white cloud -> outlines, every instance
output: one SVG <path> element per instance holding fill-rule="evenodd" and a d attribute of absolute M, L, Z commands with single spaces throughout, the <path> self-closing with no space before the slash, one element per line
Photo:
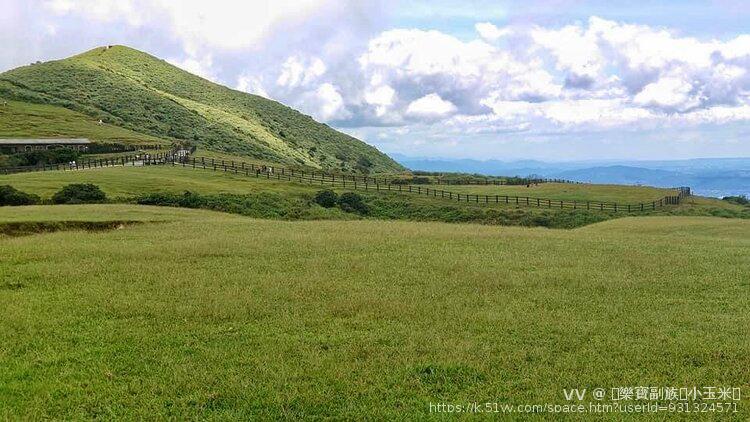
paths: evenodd
<path fill-rule="evenodd" d="M 265 97 L 270 98 L 269 94 L 265 89 L 262 81 L 260 78 L 250 75 L 242 75 L 237 79 L 236 89 L 245 92 Z"/>
<path fill-rule="evenodd" d="M 422 117 L 441 117 L 452 113 L 456 111 L 455 105 L 449 101 L 442 99 L 439 95 L 432 93 L 416 100 L 410 103 L 407 108 L 406 113 L 410 115 Z"/>
<path fill-rule="evenodd" d="M 108 22 L 118 20 L 125 20 L 131 24 L 140 26 L 148 22 L 162 26 L 183 42 L 189 51 L 196 51 L 202 47 L 236 50 L 257 46 L 271 31 L 275 25 L 282 21 L 300 20 L 327 2 L 319 0 L 258 0 L 251 2 L 240 2 L 232 0 L 213 0 L 209 2 L 201 0 L 58 0 L 47 0 L 44 4 L 49 10 L 62 15 L 68 14 L 81 15 L 93 20 Z"/>
<path fill-rule="evenodd" d="M 300 86 L 307 86 L 313 83 L 321 76 L 326 73 L 327 67 L 320 58 L 314 57 L 306 59 L 299 56 L 292 56 L 287 59 L 282 66 L 280 74 L 276 82 L 280 86 L 290 88 L 294 88 Z"/>
<path fill-rule="evenodd" d="M 329 83 L 324 83 L 316 89 L 315 94 L 317 105 L 317 111 L 316 115 L 322 120 L 326 121 L 336 119 L 342 119 L 350 116 L 349 112 L 345 109 L 343 97 L 341 95 L 337 87 Z"/>
<path fill-rule="evenodd" d="M 666 76 L 654 82 L 647 85 L 633 98 L 633 102 L 640 105 L 653 106 L 669 109 L 686 110 L 698 106 L 701 102 L 693 93 L 693 86 L 682 78 L 674 76 Z"/>
<path fill-rule="evenodd" d="M 486 22 L 484 23 L 479 23 L 475 24 L 475 28 L 481 37 L 487 41 L 494 42 L 512 33 L 511 28 L 507 27 L 501 29 L 491 23 Z"/>
<path fill-rule="evenodd" d="M 201 59 L 192 58 L 178 59 L 169 59 L 168 62 L 186 71 L 212 81 L 217 82 L 219 81 L 214 66 L 212 56 L 207 56 Z"/>

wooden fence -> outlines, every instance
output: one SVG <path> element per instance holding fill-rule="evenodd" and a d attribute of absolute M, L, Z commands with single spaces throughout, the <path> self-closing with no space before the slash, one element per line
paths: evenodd
<path fill-rule="evenodd" d="M 181 159 L 171 154 L 142 154 L 106 159 L 88 160 L 67 164 L 57 164 L 38 166 L 7 168 L 0 169 L 0 174 L 7 174 L 34 171 L 63 171 L 118 166 L 159 165 L 178 166 L 237 174 L 256 178 L 280 180 L 321 186 L 340 187 L 345 189 L 422 195 L 462 203 L 485 204 L 503 204 L 553 209 L 591 210 L 623 212 L 632 212 L 651 211 L 664 206 L 680 204 L 684 198 L 691 194 L 689 187 L 679 187 L 677 195 L 666 196 L 649 202 L 627 204 L 611 202 L 564 200 L 523 196 L 456 193 L 451 191 L 414 185 L 405 185 L 392 183 L 393 179 L 351 175 L 339 175 L 320 172 L 297 170 L 249 163 L 200 158 L 189 158 Z"/>

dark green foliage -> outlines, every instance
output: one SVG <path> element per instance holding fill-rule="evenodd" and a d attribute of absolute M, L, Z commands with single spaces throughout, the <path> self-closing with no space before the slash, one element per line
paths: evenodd
<path fill-rule="evenodd" d="M 365 173 L 366 174 L 370 172 L 373 166 L 372 162 L 368 157 L 364 156 L 360 156 L 357 161 L 356 169 L 361 173 Z"/>
<path fill-rule="evenodd" d="M 378 196 L 374 195 L 366 197 L 366 201 L 369 211 L 369 216 L 384 219 L 392 219 L 416 221 L 436 221 L 456 223 L 476 223 L 494 225 L 523 226 L 537 226 L 569 229 L 607 220 L 614 218 L 615 214 L 599 212 L 588 212 L 584 210 L 555 210 L 551 211 L 527 208 L 501 208 L 439 203 L 417 202 L 395 196 Z"/>
<path fill-rule="evenodd" d="M 363 201 L 362 196 L 356 193 L 352 192 L 345 192 L 339 196 L 338 201 L 339 208 L 346 212 L 355 213 L 364 215 L 368 213 L 368 209 L 367 205 Z"/>
<path fill-rule="evenodd" d="M 260 218 L 300 219 L 313 218 L 310 203 L 302 199 L 271 193 L 263 193 L 248 195 L 221 194 L 213 195 L 203 195 L 186 190 L 182 195 L 170 193 L 154 193 L 135 198 L 135 202 L 139 204 L 204 209 L 225 212 Z"/>
<path fill-rule="evenodd" d="M 732 203 L 740 205 L 746 205 L 750 204 L 750 200 L 748 200 L 747 196 L 743 195 L 738 195 L 740 196 L 731 196 L 723 197 L 722 200 Z"/>
<path fill-rule="evenodd" d="M 64 163 L 76 160 L 80 156 L 80 152 L 71 149 L 61 148 L 62 149 L 45 150 L 31 151 L 8 155 L 4 161 L 4 165 L 11 166 L 32 166 L 49 164 Z"/>
<path fill-rule="evenodd" d="M 65 186 L 59 191 L 52 196 L 52 202 L 56 204 L 73 204 L 96 203 L 104 202 L 106 199 L 106 195 L 97 185 L 91 184 L 70 184 Z"/>
<path fill-rule="evenodd" d="M 432 183 L 428 177 L 412 177 L 410 178 L 397 178 L 391 180 L 391 184 L 398 185 L 422 185 Z"/>
<path fill-rule="evenodd" d="M 31 205 L 39 203 L 40 199 L 37 195 L 29 194 L 18 190 L 8 185 L 0 186 L 0 206 L 10 206 Z"/>
<path fill-rule="evenodd" d="M 60 221 L 38 222 L 14 222 L 0 223 L 0 234 L 8 236 L 23 236 L 44 233 L 49 233 L 61 231 L 67 231 L 82 230 L 95 232 L 100 231 L 113 230 L 142 223 L 138 221 L 126 221 L 116 220 L 114 221 Z"/>
<path fill-rule="evenodd" d="M 328 190 L 322 190 L 317 193 L 314 198 L 314 202 L 326 208 L 331 208 L 336 206 L 338 199 L 338 195 L 334 191 L 326 189 Z"/>

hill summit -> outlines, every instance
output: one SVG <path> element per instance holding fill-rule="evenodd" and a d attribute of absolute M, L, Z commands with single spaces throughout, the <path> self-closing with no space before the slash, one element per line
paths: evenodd
<path fill-rule="evenodd" d="M 149 54 L 124 46 L 99 47 L 71 58 L 26 66 L 0 74 L 0 97 L 33 110 L 36 119 L 15 118 L 23 123 L 26 135 L 47 135 L 51 119 L 38 118 L 40 111 L 27 105 L 46 107 L 44 115 L 64 115 L 67 123 L 76 118 L 97 121 L 123 129 L 129 133 L 167 141 L 186 140 L 210 150 L 225 152 L 273 162 L 303 165 L 327 169 L 373 171 L 392 171 L 404 169 L 389 157 L 361 141 L 338 131 L 276 101 L 230 89 L 189 73 Z M 73 133 L 68 124 L 65 135 L 85 136 L 89 133 Z M 15 133 L 4 133 L 0 124 L 0 136 L 11 136 Z M 11 113 L 0 114 L 0 121 Z"/>

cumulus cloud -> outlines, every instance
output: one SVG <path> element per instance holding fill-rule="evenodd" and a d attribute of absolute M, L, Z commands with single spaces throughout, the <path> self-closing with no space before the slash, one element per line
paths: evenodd
<path fill-rule="evenodd" d="M 281 87 L 293 88 L 301 86 L 307 86 L 316 80 L 326 72 L 327 68 L 323 61 L 317 57 L 307 58 L 302 58 L 298 56 L 291 56 L 283 63 L 280 74 L 276 82 Z"/>
<path fill-rule="evenodd" d="M 344 106 L 344 100 L 337 87 L 330 83 L 323 83 L 312 93 L 307 95 L 306 101 L 312 106 L 314 116 L 321 120 L 325 121 L 346 119 L 351 116 Z"/>
<path fill-rule="evenodd" d="M 499 28 L 493 24 L 488 22 L 484 22 L 475 24 L 475 28 L 481 37 L 487 41 L 494 42 L 512 33 L 512 29 L 507 27 L 503 28 Z"/>
<path fill-rule="evenodd" d="M 245 92 L 252 94 L 259 95 L 270 99 L 270 96 L 266 90 L 263 85 L 263 81 L 259 78 L 255 76 L 251 75 L 242 75 L 238 77 L 236 85 L 236 89 Z"/>
<path fill-rule="evenodd" d="M 218 80 L 212 57 L 210 55 L 200 59 L 191 57 L 189 57 L 182 59 L 173 58 L 166 61 L 191 73 L 212 81 L 217 82 Z"/>
<path fill-rule="evenodd" d="M 439 95 L 432 93 L 416 100 L 410 103 L 406 110 L 406 114 L 414 116 L 432 118 L 445 116 L 456 111 L 455 105 L 448 101 L 442 99 Z"/>
<path fill-rule="evenodd" d="M 209 3 L 201 0 L 46 0 L 44 6 L 57 14 L 64 15 L 72 14 L 85 16 L 92 20 L 108 22 L 125 19 L 131 25 L 140 26 L 148 24 L 160 24 L 183 42 L 188 49 L 193 51 L 205 46 L 207 47 L 237 50 L 254 46 L 261 42 L 279 22 L 284 21 L 301 19 L 325 2 L 321 0 L 264 0 L 249 2 L 239 2 L 231 0 L 214 0 Z"/>

